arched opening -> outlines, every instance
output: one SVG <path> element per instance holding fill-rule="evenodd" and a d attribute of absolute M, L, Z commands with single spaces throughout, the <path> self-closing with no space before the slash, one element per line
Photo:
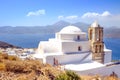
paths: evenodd
<path fill-rule="evenodd" d="M 78 34 L 77 39 L 78 40 L 80 40 L 80 36 Z"/>
<path fill-rule="evenodd" d="M 99 30 L 99 41 L 101 41 L 101 30 Z"/>
<path fill-rule="evenodd" d="M 95 47 L 95 53 L 97 53 L 97 44 Z"/>
<path fill-rule="evenodd" d="M 96 36 L 96 40 L 99 41 L 100 41 L 100 30 L 97 30 Z"/>
<path fill-rule="evenodd" d="M 81 47 L 79 45 L 78 50 L 79 51 L 81 51 Z"/>
<path fill-rule="evenodd" d="M 102 46 L 100 44 L 100 52 L 102 52 Z"/>
<path fill-rule="evenodd" d="M 93 35 L 92 30 L 90 30 L 90 35 L 89 33 L 90 37 L 90 40 L 92 40 L 92 33 Z"/>

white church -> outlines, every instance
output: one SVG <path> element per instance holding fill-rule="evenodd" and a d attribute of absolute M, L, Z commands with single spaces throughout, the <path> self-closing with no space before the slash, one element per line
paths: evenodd
<path fill-rule="evenodd" d="M 35 58 L 40 59 L 44 62 L 42 63 L 48 63 L 54 66 L 58 66 L 59 65 L 64 67 L 64 69 L 68 70 L 72 70 L 82 74 L 89 74 L 91 73 L 91 69 L 94 73 L 102 73 L 107 65 L 104 65 L 111 62 L 112 55 L 112 51 L 111 50 L 106 48 L 104 43 L 103 40 L 103 27 L 102 27 L 96 22 L 95 22 L 89 27 L 88 32 L 88 36 L 87 38 L 87 34 L 84 32 L 79 28 L 75 26 L 67 26 L 63 28 L 59 33 L 58 31 L 55 35 L 55 38 L 52 38 L 47 41 L 40 41 L 38 48 L 36 52 L 37 53 L 32 56 Z"/>

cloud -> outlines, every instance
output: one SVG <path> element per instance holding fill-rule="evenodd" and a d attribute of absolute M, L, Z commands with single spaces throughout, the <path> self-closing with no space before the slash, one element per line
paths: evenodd
<path fill-rule="evenodd" d="M 112 14 L 108 11 L 104 11 L 104 12 L 100 14 L 101 13 L 93 12 L 88 12 L 82 15 L 81 17 L 81 21 L 83 21 L 87 23 L 87 22 L 90 23 L 94 22 L 96 20 L 101 24 L 104 26 L 120 26 L 120 21 L 119 23 L 120 19 L 120 14 Z"/>
<path fill-rule="evenodd" d="M 34 16 L 45 15 L 45 10 L 43 9 L 40 10 L 28 12 L 27 16 Z"/>
<path fill-rule="evenodd" d="M 71 19 L 69 20 L 76 19 L 79 17 L 75 15 L 71 16 L 67 16 L 66 19 Z"/>
<path fill-rule="evenodd" d="M 67 20 L 65 19 L 70 20 L 77 19 L 79 17 L 77 15 L 65 16 L 61 15 L 57 17 L 59 18 L 57 19 L 64 19 Z"/>
<path fill-rule="evenodd" d="M 81 18 L 92 18 L 103 17 L 107 17 L 113 15 L 108 11 L 104 11 L 102 14 L 94 12 L 88 12 L 84 14 L 83 14 Z"/>
<path fill-rule="evenodd" d="M 60 19 L 71 22 L 71 23 L 76 22 L 84 22 L 90 24 L 96 20 L 103 26 L 109 26 L 107 27 L 112 26 L 119 26 L 120 28 L 120 14 L 113 14 L 108 11 L 105 11 L 101 13 L 95 12 L 88 12 L 82 15 L 83 16 L 74 15 L 66 16 L 62 15 L 58 16 L 58 19 Z"/>
<path fill-rule="evenodd" d="M 109 12 L 107 11 L 104 12 L 100 15 L 104 17 L 105 17 L 113 15 Z"/>

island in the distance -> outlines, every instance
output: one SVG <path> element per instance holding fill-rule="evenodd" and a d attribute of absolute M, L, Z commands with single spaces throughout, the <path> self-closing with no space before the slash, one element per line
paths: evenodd
<path fill-rule="evenodd" d="M 81 30 L 87 33 L 87 30 L 90 25 L 90 24 L 85 23 L 81 22 L 72 23 L 61 20 L 62 21 L 59 21 L 53 24 L 44 26 L 18 26 L 14 27 L 10 26 L 0 26 L 0 34 L 30 34 L 43 33 L 41 34 L 48 33 L 55 33 L 59 31 L 63 28 L 70 25 L 76 26 L 81 29 L 83 29 Z M 105 27 L 107 26 L 102 26 L 104 29 L 104 37 L 105 37 L 120 38 L 120 35 L 116 35 L 119 34 L 120 34 L 120 27 L 118 26 L 113 26 Z"/>
<path fill-rule="evenodd" d="M 0 42 L 0 48 L 21 48 L 19 47 L 14 45 L 1 41 Z"/>

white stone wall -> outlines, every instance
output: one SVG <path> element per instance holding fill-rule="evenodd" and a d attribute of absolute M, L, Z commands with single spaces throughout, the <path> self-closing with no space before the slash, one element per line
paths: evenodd
<path fill-rule="evenodd" d="M 60 35 L 59 32 L 57 33 L 55 33 L 55 37 L 56 39 L 60 39 Z"/>
<path fill-rule="evenodd" d="M 60 34 L 56 36 L 62 40 L 77 40 L 77 36 L 81 37 L 80 38 L 80 40 L 86 40 L 86 34 L 85 33 L 81 34 Z"/>
<path fill-rule="evenodd" d="M 104 59 L 104 63 L 108 63 L 111 62 L 112 58 L 112 51 L 108 49 L 103 51 L 105 52 Z"/>
<path fill-rule="evenodd" d="M 111 74 L 113 73 L 111 72 L 115 72 L 118 76 L 120 79 L 120 64 L 118 65 L 108 66 L 107 68 L 107 66 L 93 69 L 82 71 L 77 71 L 78 74 L 83 75 L 96 75 L 99 74 L 97 75 L 107 76 Z"/>
<path fill-rule="evenodd" d="M 52 42 L 54 41 L 44 42 L 46 41 L 41 41 L 40 45 L 43 50 L 44 53 L 48 53 L 59 52 L 61 51 L 61 46 L 60 42 L 56 41 Z"/>
<path fill-rule="evenodd" d="M 81 47 L 81 51 L 79 51 L 80 52 L 89 51 L 90 50 L 89 41 L 82 41 L 78 42 L 62 42 L 62 52 L 66 53 L 73 52 L 78 52 L 78 50 L 79 45 Z"/>
<path fill-rule="evenodd" d="M 48 63 L 52 65 L 53 65 L 53 63 L 54 57 L 57 61 L 58 59 L 59 64 L 65 64 L 78 63 L 87 62 L 92 60 L 92 55 L 89 53 L 82 53 L 80 54 L 76 54 L 62 55 L 56 55 L 46 56 L 46 62 L 44 63 Z"/>
<path fill-rule="evenodd" d="M 89 45 L 89 41 L 71 41 L 67 40 L 69 41 L 64 41 L 57 39 L 52 38 L 54 39 L 49 39 L 49 41 L 41 41 L 38 48 L 37 52 L 40 53 L 46 53 L 61 52 L 66 52 L 64 53 L 73 52 L 78 52 L 78 49 L 79 45 L 81 47 L 81 51 L 79 51 L 80 52 L 89 51 L 90 49 Z"/>

